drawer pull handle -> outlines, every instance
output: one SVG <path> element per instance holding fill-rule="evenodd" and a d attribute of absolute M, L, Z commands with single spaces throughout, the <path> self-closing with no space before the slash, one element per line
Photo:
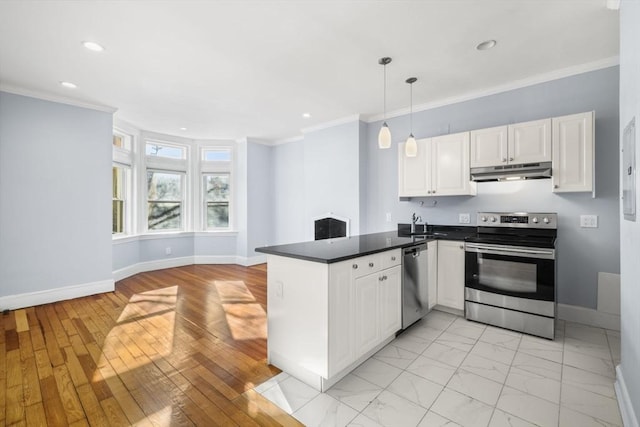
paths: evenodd
<path fill-rule="evenodd" d="M 352 267 L 353 269 L 357 269 L 358 267 L 358 265 L 357 264 L 353 264 Z"/>
<path fill-rule="evenodd" d="M 370 262 L 369 265 L 369 267 L 374 267 L 374 263 L 372 262 Z"/>
<path fill-rule="evenodd" d="M 395 255 L 394 257 L 393 255 L 391 258 L 392 261 L 395 261 L 396 259 Z"/>
<path fill-rule="evenodd" d="M 383 276 L 379 276 L 379 279 L 378 279 L 381 283 L 384 279 L 384 277 Z"/>

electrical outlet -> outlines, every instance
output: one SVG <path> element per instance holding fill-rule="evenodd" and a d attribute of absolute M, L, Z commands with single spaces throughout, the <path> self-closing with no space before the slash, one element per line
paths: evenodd
<path fill-rule="evenodd" d="M 598 216 L 596 215 L 580 215 L 580 227 L 585 228 L 597 228 L 598 226 Z"/>
<path fill-rule="evenodd" d="M 392 220 L 392 216 L 390 212 L 387 212 L 386 215 L 386 222 L 391 222 Z"/>
<path fill-rule="evenodd" d="M 469 224 L 470 222 L 470 214 L 468 213 L 460 213 L 459 216 L 459 223 L 462 224 Z"/>
<path fill-rule="evenodd" d="M 277 297 L 282 298 L 283 298 L 283 282 L 279 281 L 276 281 L 275 284 L 275 292 Z"/>
<path fill-rule="evenodd" d="M 170 255 L 172 254 L 172 250 L 171 247 L 166 247 L 165 249 L 165 253 L 166 255 Z"/>

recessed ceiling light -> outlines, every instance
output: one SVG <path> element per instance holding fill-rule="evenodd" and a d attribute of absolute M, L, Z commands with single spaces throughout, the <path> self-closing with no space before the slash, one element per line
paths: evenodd
<path fill-rule="evenodd" d="M 95 42 L 88 41 L 84 41 L 83 43 L 82 41 L 82 45 L 89 50 L 99 52 L 106 50 L 103 46 Z"/>
<path fill-rule="evenodd" d="M 309 113 L 303 113 L 302 116 L 304 118 L 310 118 L 311 116 L 311 114 Z"/>
<path fill-rule="evenodd" d="M 477 45 L 476 48 L 478 50 L 488 50 L 496 46 L 497 43 L 496 40 L 487 40 Z"/>
<path fill-rule="evenodd" d="M 62 81 L 61 80 L 60 85 L 66 88 L 73 89 L 77 88 L 77 85 L 73 83 L 66 81 Z"/>
<path fill-rule="evenodd" d="M 182 131 L 186 131 L 188 129 L 185 127 L 180 127 L 181 132 Z"/>

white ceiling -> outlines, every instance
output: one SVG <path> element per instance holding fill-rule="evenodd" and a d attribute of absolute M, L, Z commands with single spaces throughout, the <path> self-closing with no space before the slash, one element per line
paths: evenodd
<path fill-rule="evenodd" d="M 606 0 L 558 0 L 304 1 L 54 1 L 0 0 L 0 87 L 9 90 L 22 90 L 118 108 L 117 117 L 141 128 L 167 134 L 206 139 L 235 139 L 250 137 L 274 141 L 301 135 L 300 129 L 358 114 L 366 118 L 382 113 L 382 66 L 376 63 L 382 55 L 394 58 L 387 68 L 387 111 L 405 110 L 409 103 L 408 77 L 419 77 L 414 86 L 414 105 L 456 97 L 558 70 L 594 62 L 605 63 L 618 55 L 618 12 L 605 9 Z M 87 40 L 99 42 L 107 49 L 100 53 L 88 51 L 80 43 Z M 486 39 L 498 40 L 495 49 L 477 52 L 475 46 Z M 79 87 L 73 91 L 60 86 L 59 81 L 71 81 Z M 301 117 L 303 111 L 313 114 L 308 120 Z"/>

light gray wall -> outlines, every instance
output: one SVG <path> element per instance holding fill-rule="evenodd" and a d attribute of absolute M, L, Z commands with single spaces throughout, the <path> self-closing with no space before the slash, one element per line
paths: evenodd
<path fill-rule="evenodd" d="M 111 160 L 112 114 L 23 96 L 0 92 L 0 296 L 15 295 L 108 280 L 112 280 L 111 215 Z"/>
<path fill-rule="evenodd" d="M 477 196 L 421 198 L 400 202 L 397 195 L 397 150 L 395 144 L 388 150 L 377 149 L 377 135 L 380 123 L 372 123 L 369 128 L 367 161 L 369 169 L 366 208 L 368 221 L 366 231 L 371 232 L 395 229 L 398 222 L 408 222 L 415 211 L 430 223 L 458 225 L 458 213 L 470 213 L 474 226 L 476 211 L 551 211 L 559 214 L 558 261 L 558 299 L 560 303 L 596 308 L 598 272 L 620 273 L 619 261 L 618 142 L 618 67 L 612 67 L 443 107 L 414 113 L 413 134 L 419 138 L 595 110 L 596 170 L 596 199 L 591 198 L 591 193 L 553 194 L 549 180 L 490 183 L 479 183 Z M 403 116 L 387 120 L 395 142 L 403 140 L 409 132 L 408 118 Z M 579 214 L 594 214 L 599 216 L 599 229 L 579 228 Z M 392 222 L 385 222 L 385 213 L 392 213 Z"/>
<path fill-rule="evenodd" d="M 305 208 L 307 197 L 313 197 L 305 189 L 304 141 L 297 141 L 273 147 L 272 168 L 272 176 L 274 200 L 273 205 L 273 244 L 291 243 L 306 240 L 306 231 L 309 226 L 305 214 Z"/>
<path fill-rule="evenodd" d="M 640 215 L 637 215 L 635 223 L 621 218 L 621 362 L 620 369 L 633 406 L 635 425 L 640 421 L 640 371 L 637 364 L 640 359 L 640 312 L 637 305 L 640 300 L 640 288 L 639 284 L 640 270 Z M 640 3 L 636 1 L 626 0 L 621 3 L 620 15 L 621 42 L 620 63 L 620 133 L 634 116 L 636 120 L 636 170 L 640 163 L 640 94 L 640 26 Z M 640 200 L 640 173 L 636 177 L 636 200 Z"/>
<path fill-rule="evenodd" d="M 251 257 L 258 255 L 254 250 L 256 247 L 268 245 L 273 241 L 273 213 L 274 191 L 272 183 L 272 157 L 273 147 L 249 140 L 247 147 L 247 226 L 248 234 L 246 256 Z"/>
<path fill-rule="evenodd" d="M 351 122 L 305 134 L 304 141 L 304 191 L 306 195 L 304 216 L 306 236 L 306 240 L 313 240 L 313 225 L 312 218 L 329 213 L 348 218 L 350 222 L 350 232 L 353 236 L 360 233 L 360 121 L 356 120 Z"/>

